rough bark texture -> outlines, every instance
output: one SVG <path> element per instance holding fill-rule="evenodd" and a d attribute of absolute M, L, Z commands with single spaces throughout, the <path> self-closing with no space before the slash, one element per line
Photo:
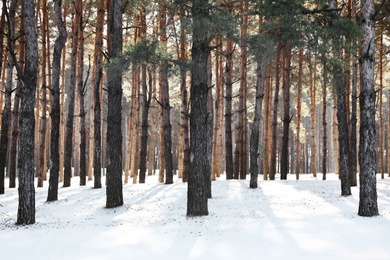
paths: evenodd
<path fill-rule="evenodd" d="M 17 224 L 31 224 L 35 223 L 35 200 L 34 177 L 34 170 L 35 166 L 34 157 L 34 144 L 35 138 L 34 134 L 35 124 L 34 112 L 35 102 L 35 95 L 37 84 L 38 54 L 37 33 L 34 19 L 35 17 L 34 0 L 22 0 L 22 10 L 25 25 L 26 47 L 26 61 L 24 73 L 20 79 L 22 82 L 21 111 L 19 123 L 21 131 L 20 136 L 18 162 L 19 184 L 19 200 L 17 218 Z"/>
<path fill-rule="evenodd" d="M 360 72 L 361 87 L 360 100 L 360 145 L 359 149 L 360 179 L 360 185 L 359 204 L 358 215 L 371 217 L 379 214 L 377 202 L 376 177 L 376 162 L 375 139 L 376 132 L 375 129 L 375 103 L 374 74 L 374 56 L 375 50 L 374 45 L 375 25 L 374 16 L 375 12 L 374 8 L 374 4 L 372 0 L 361 0 L 361 29 L 363 33 L 361 41 Z"/>
<path fill-rule="evenodd" d="M 122 69 L 120 65 L 114 63 L 109 66 L 107 71 L 108 81 L 108 104 L 107 127 L 107 176 L 106 199 L 106 207 L 111 208 L 123 205 L 122 178 L 122 140 L 121 123 L 122 113 L 121 109 L 122 95 Z M 122 0 L 111 0 L 110 3 L 109 10 L 108 31 L 110 43 L 109 44 L 109 54 L 110 60 L 113 60 L 121 54 L 122 50 Z"/>
<path fill-rule="evenodd" d="M 66 28 L 64 23 L 63 23 L 61 14 L 62 10 L 62 0 L 54 0 L 54 12 L 56 24 L 59 34 L 55 42 L 53 54 L 52 73 L 52 99 L 51 122 L 52 125 L 51 130 L 50 155 L 50 162 L 51 160 L 48 194 L 47 201 L 54 201 L 58 199 L 59 166 L 60 166 L 59 144 L 60 130 L 60 84 L 61 62 L 61 54 L 66 42 L 67 36 Z"/>
<path fill-rule="evenodd" d="M 250 176 L 250 188 L 257 188 L 258 184 L 257 185 L 258 175 L 258 155 L 259 157 L 258 150 L 259 144 L 260 126 L 260 122 L 262 110 L 262 105 L 264 96 L 265 76 L 266 75 L 265 70 L 266 70 L 265 65 L 258 61 L 257 67 L 257 71 L 256 76 L 257 74 L 256 89 L 256 99 L 255 104 L 254 119 L 250 139 L 250 170 L 249 168 Z"/>
<path fill-rule="evenodd" d="M 327 103 L 326 105 L 327 97 L 327 86 L 326 81 L 327 83 L 327 79 L 326 72 L 327 74 L 326 68 L 326 64 L 324 64 L 323 69 L 323 82 L 322 103 L 322 116 L 323 136 L 323 143 L 322 162 L 322 166 L 323 180 L 326 180 L 327 166 L 327 158 L 328 160 L 327 153 L 327 124 L 326 119 Z"/>
<path fill-rule="evenodd" d="M 315 61 L 313 65 L 311 61 L 309 61 L 310 63 L 310 107 L 311 129 L 311 167 L 311 171 L 314 177 L 318 176 L 317 175 L 317 152 L 316 131 L 316 63 Z"/>
<path fill-rule="evenodd" d="M 291 47 L 286 47 L 285 52 L 284 72 L 283 85 L 283 133 L 282 140 L 281 163 L 281 179 L 283 180 L 287 179 L 287 174 L 289 170 L 288 148 L 289 146 L 289 126 L 291 121 L 290 112 L 290 88 L 291 82 L 290 84 L 291 62 Z"/>
<path fill-rule="evenodd" d="M 188 182 L 187 203 L 187 216 L 197 216 L 208 215 L 208 188 L 211 166 L 208 159 L 207 152 L 208 147 L 207 142 L 208 127 L 207 108 L 208 84 L 207 65 L 210 52 L 208 34 L 209 15 L 208 0 L 192 0 L 193 31 L 192 36 L 193 41 L 192 52 L 192 67 L 191 100 L 190 141 L 191 153 L 190 157 L 191 163 L 190 174 Z"/>
<path fill-rule="evenodd" d="M 233 84 L 232 80 L 233 66 L 233 44 L 232 40 L 228 39 L 227 42 L 226 53 L 226 57 L 225 72 L 224 81 L 226 89 L 225 104 L 225 151 L 226 175 L 226 179 L 233 179 L 233 159 L 232 128 L 231 124 L 232 120 L 232 90 Z"/>

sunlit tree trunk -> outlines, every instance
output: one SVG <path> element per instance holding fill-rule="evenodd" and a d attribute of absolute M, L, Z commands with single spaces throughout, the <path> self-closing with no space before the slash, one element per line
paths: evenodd
<path fill-rule="evenodd" d="M 316 62 L 312 63 L 311 59 L 313 58 L 309 56 L 309 60 L 310 80 L 310 107 L 311 129 L 311 171 L 314 177 L 318 176 L 317 175 L 317 153 L 316 132 L 316 81 L 315 76 L 316 78 Z"/>
<path fill-rule="evenodd" d="M 150 137 L 150 141 L 148 155 L 148 175 L 154 175 L 155 171 L 154 165 L 155 157 L 155 151 L 157 135 L 158 133 L 156 129 L 157 124 L 156 119 L 156 114 L 158 111 L 156 107 L 156 82 L 157 84 L 156 79 L 155 71 L 150 71 L 149 69 L 149 84 L 151 84 L 148 89 L 152 88 L 151 107 L 151 112 L 150 110 L 151 118 Z"/>
<path fill-rule="evenodd" d="M 298 57 L 298 80 L 297 85 L 298 91 L 297 89 L 298 94 L 297 99 L 297 113 L 296 140 L 296 158 L 295 171 L 296 179 L 299 180 L 299 176 L 301 171 L 301 145 L 300 136 L 302 112 L 302 89 L 303 59 L 303 51 L 302 48 L 299 52 Z"/>

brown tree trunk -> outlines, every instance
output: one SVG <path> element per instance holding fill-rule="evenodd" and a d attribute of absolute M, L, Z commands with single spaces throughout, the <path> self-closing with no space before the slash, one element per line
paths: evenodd
<path fill-rule="evenodd" d="M 326 64 L 324 61 L 323 68 L 323 82 L 322 103 L 322 115 L 323 135 L 323 139 L 322 160 L 322 164 L 323 180 L 326 180 L 327 166 L 327 159 L 328 155 L 327 150 L 327 123 L 326 119 L 327 103 L 327 77 Z"/>
<path fill-rule="evenodd" d="M 381 174 L 381 179 L 384 179 L 384 156 L 383 152 L 384 148 L 383 139 L 383 127 L 384 129 L 383 122 L 383 70 L 383 30 L 381 34 L 380 32 L 379 54 L 379 94 L 379 146 L 379 171 Z"/>
<path fill-rule="evenodd" d="M 298 57 L 298 81 L 297 85 L 298 91 L 297 89 L 298 94 L 297 99 L 297 113 L 296 140 L 296 161 L 295 170 L 296 180 L 299 180 L 299 176 L 301 171 L 301 146 L 300 135 L 302 112 L 302 89 L 303 59 L 303 51 L 302 48 L 299 52 Z"/>
<path fill-rule="evenodd" d="M 155 96 L 156 90 L 156 78 L 154 70 L 153 72 L 149 70 L 149 85 L 151 84 L 148 89 L 152 89 L 151 98 L 151 112 L 150 110 L 151 117 L 150 140 L 148 156 L 148 175 L 154 175 L 155 171 L 154 172 L 155 151 L 157 135 L 156 126 L 157 122 L 156 118 L 156 114 L 158 110 L 156 108 L 156 94 Z"/>
<path fill-rule="evenodd" d="M 316 81 L 315 76 L 316 78 L 316 63 L 315 61 L 313 65 L 310 58 L 312 57 L 309 57 L 310 81 L 310 107 L 311 129 L 311 161 L 311 171 L 314 177 L 318 176 L 317 175 L 317 153 L 316 132 Z"/>

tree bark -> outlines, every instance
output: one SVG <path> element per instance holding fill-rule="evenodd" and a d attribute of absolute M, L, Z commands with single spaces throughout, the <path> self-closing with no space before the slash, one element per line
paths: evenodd
<path fill-rule="evenodd" d="M 109 208 L 117 207 L 123 205 L 122 176 L 122 138 L 121 125 L 122 113 L 121 109 L 122 95 L 122 69 L 120 65 L 114 63 L 109 66 L 107 71 L 108 81 L 108 104 L 107 127 L 107 175 L 106 198 L 106 207 Z M 122 0 L 111 0 L 109 8 L 108 33 L 109 35 L 109 57 L 112 61 L 122 53 Z"/>
<path fill-rule="evenodd" d="M 51 130 L 50 155 L 51 163 L 50 168 L 50 172 L 48 194 L 47 201 L 54 201 L 58 199 L 59 166 L 60 166 L 59 144 L 60 132 L 60 85 L 61 63 L 61 53 L 64 47 L 66 42 L 67 36 L 66 28 L 61 16 L 62 8 L 62 0 L 55 0 L 54 5 L 54 12 L 56 24 L 59 34 L 55 42 L 53 54 L 52 69 L 52 100 L 51 121 L 52 125 Z"/>
<path fill-rule="evenodd" d="M 360 71 L 361 92 L 360 93 L 360 144 L 359 149 L 360 179 L 360 185 L 359 204 L 358 215 L 369 217 L 379 215 L 377 201 L 376 178 L 376 164 L 375 141 L 375 106 L 376 96 L 374 86 L 374 57 L 375 49 L 374 45 L 375 25 L 375 15 L 374 4 L 372 0 L 361 0 L 361 29 L 363 32 L 361 42 Z"/>
<path fill-rule="evenodd" d="M 327 150 L 327 124 L 326 120 L 327 102 L 327 77 L 326 64 L 324 61 L 323 68 L 323 82 L 322 103 L 322 115 L 323 135 L 323 145 L 322 160 L 322 164 L 323 180 L 326 180 L 327 168 L 327 159 L 328 155 Z"/>
<path fill-rule="evenodd" d="M 207 142 L 208 129 L 207 124 L 208 120 L 207 107 L 208 91 L 209 87 L 208 82 L 207 67 L 208 59 L 210 54 L 209 41 L 209 15 L 208 0 L 192 0 L 193 31 L 192 36 L 193 42 L 192 51 L 192 66 L 191 71 L 192 75 L 191 92 L 191 112 L 190 129 L 191 165 L 188 183 L 187 202 L 187 216 L 197 216 L 208 215 L 208 195 L 211 166 L 208 159 L 207 152 L 208 147 Z"/>
<path fill-rule="evenodd" d="M 64 168 L 64 180 L 63 187 L 69 187 L 71 184 L 72 171 L 73 141 L 73 131 L 75 104 L 76 78 L 76 72 L 77 56 L 79 39 L 79 27 L 81 16 L 81 10 L 79 9 L 81 0 L 77 0 L 75 6 L 75 17 L 73 22 L 72 35 L 72 49 L 70 65 L 70 92 L 68 97 L 69 103 L 67 114 L 66 127 L 65 141 Z"/>
<path fill-rule="evenodd" d="M 309 57 L 310 81 L 310 107 L 311 129 L 311 167 L 310 167 L 314 178 L 315 177 L 317 176 L 317 153 L 316 132 L 316 79 L 316 62 L 314 62 L 314 66 L 311 61 L 311 57 Z"/>
<path fill-rule="evenodd" d="M 284 68 L 285 72 L 283 80 L 283 133 L 282 140 L 281 163 L 281 179 L 283 180 L 287 179 L 287 175 L 289 168 L 288 150 L 289 144 L 289 126 L 291 121 L 290 112 L 290 88 L 291 84 L 290 80 L 291 66 L 291 47 L 287 46 L 285 49 L 285 57 Z"/>
<path fill-rule="evenodd" d="M 296 140 L 296 161 L 295 170 L 296 180 L 299 180 L 299 176 L 301 171 L 301 148 L 300 133 L 301 125 L 302 111 L 301 113 L 302 107 L 302 89 L 303 59 L 303 52 L 302 48 L 299 52 L 298 57 L 298 81 L 297 85 L 298 88 L 297 93 L 298 91 L 297 104 L 297 113 Z"/>
<path fill-rule="evenodd" d="M 35 137 L 34 133 L 35 125 L 34 111 L 35 101 L 35 94 L 37 86 L 38 50 L 36 26 L 34 20 L 35 17 L 34 0 L 22 0 L 22 12 L 25 25 L 26 47 L 26 62 L 23 75 L 19 75 L 22 84 L 21 107 L 21 111 L 19 123 L 21 131 L 20 136 L 18 162 L 19 184 L 19 200 L 17 218 L 17 224 L 35 224 L 35 200 L 34 177 L 34 170 L 35 166 L 34 157 L 34 147 Z"/>
<path fill-rule="evenodd" d="M 9 10 L 4 9 L 3 12 L 8 12 L 7 22 L 8 28 L 7 42 L 7 46 L 8 50 L 7 55 L 6 75 L 4 75 L 6 79 L 5 89 L 4 94 L 4 107 L 2 113 L 1 129 L 0 148 L 0 194 L 4 194 L 5 190 L 4 177 L 5 179 L 5 171 L 7 159 L 11 126 L 11 115 L 12 99 L 11 101 L 12 92 L 13 76 L 14 60 L 12 56 L 14 54 L 15 38 L 14 40 L 15 22 L 15 11 L 17 3 L 17 0 L 12 0 L 9 7 Z M 3 5 L 7 5 L 5 1 L 3 1 Z"/>
<path fill-rule="evenodd" d="M 257 185 L 258 175 L 258 155 L 259 157 L 258 150 L 259 144 L 260 126 L 260 122 L 262 110 L 262 106 L 264 95 L 264 90 L 266 75 L 265 70 L 266 72 L 266 66 L 259 61 L 258 61 L 256 74 L 257 78 L 256 85 L 256 97 L 255 104 L 254 119 L 250 139 L 250 188 L 257 188 L 258 184 Z"/>

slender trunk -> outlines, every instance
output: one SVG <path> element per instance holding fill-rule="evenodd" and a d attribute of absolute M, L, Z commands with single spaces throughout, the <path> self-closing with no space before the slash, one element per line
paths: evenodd
<path fill-rule="evenodd" d="M 328 155 L 327 150 L 327 122 L 326 118 L 327 104 L 327 77 L 326 64 L 324 61 L 323 68 L 323 82 L 322 103 L 322 115 L 323 135 L 323 141 L 322 160 L 322 164 L 323 180 L 326 180 L 327 166 L 327 159 Z"/>
<path fill-rule="evenodd" d="M 316 132 L 316 81 L 315 76 L 316 78 L 316 63 L 315 61 L 313 65 L 310 58 L 312 57 L 309 57 L 310 61 L 309 60 L 310 78 L 310 107 L 311 129 L 311 170 L 314 178 L 315 177 L 317 176 L 317 153 Z"/>
<path fill-rule="evenodd" d="M 141 83 L 142 87 L 141 104 L 142 111 L 141 116 L 141 134 L 140 161 L 139 165 L 140 169 L 139 178 L 139 183 L 145 183 L 146 168 L 147 158 L 147 151 L 148 129 L 148 117 L 151 98 L 151 88 L 148 93 L 146 78 L 146 67 L 144 64 L 142 67 L 142 76 Z"/>
<path fill-rule="evenodd" d="M 232 80 L 233 66 L 233 41 L 230 39 L 228 39 L 226 49 L 226 57 L 225 72 L 224 81 L 226 89 L 225 104 L 225 146 L 226 152 L 225 150 L 226 175 L 226 179 L 233 179 L 233 156 L 232 133 L 232 129 L 231 125 L 232 119 L 232 90 L 233 84 Z"/>
<path fill-rule="evenodd" d="M 86 184 L 87 171 L 86 158 L 87 151 L 86 150 L 86 125 L 85 98 L 85 86 L 83 77 L 84 75 L 84 42 L 83 25 L 83 21 L 81 16 L 79 27 L 79 33 L 80 31 L 79 40 L 78 67 L 77 80 L 77 84 L 79 103 L 80 133 L 79 156 L 80 182 L 80 186 L 85 186 Z M 83 13 L 83 8 L 82 3 L 80 3 L 81 7 L 80 8 L 80 12 Z"/>
<path fill-rule="evenodd" d="M 3 4 L 2 9 L 0 21 L 0 76 L 2 76 L 2 83 L 4 80 L 3 65 L 4 45 L 4 37 L 5 33 L 3 32 L 5 31 L 4 29 L 6 25 L 5 21 L 6 5 Z M 2 119 L 3 101 L 3 84 L 1 84 L 0 87 L 1 91 L 0 92 L 0 126 L 1 124 Z M 6 59 L 5 57 L 4 60 Z"/>
<path fill-rule="evenodd" d="M 73 131 L 75 104 L 76 77 L 76 68 L 78 47 L 79 39 L 78 41 L 79 33 L 79 27 L 81 15 L 81 10 L 79 9 L 81 0 L 77 0 L 75 6 L 75 17 L 73 22 L 72 35 L 72 51 L 70 65 L 70 92 L 68 97 L 69 101 L 66 124 L 65 144 L 64 165 L 64 180 L 63 187 L 68 187 L 71 185 L 72 169 L 72 163 L 73 147 L 72 143 L 73 139 Z"/>
<path fill-rule="evenodd" d="M 375 25 L 374 19 L 375 15 L 374 4 L 372 0 L 361 0 L 361 28 L 363 32 L 361 41 L 360 76 L 361 85 L 360 102 L 360 140 L 359 153 L 360 175 L 360 185 L 359 204 L 358 215 L 363 216 L 375 216 L 379 214 L 377 201 L 376 178 L 376 164 L 375 141 L 375 100 L 376 96 L 374 86 L 374 57 L 375 49 L 374 45 Z"/>
<path fill-rule="evenodd" d="M 379 161 L 379 170 L 381 174 L 381 179 L 384 179 L 384 158 L 383 152 L 384 148 L 383 139 L 383 90 L 383 33 L 384 32 L 380 33 L 379 58 L 379 109 Z"/>
<path fill-rule="evenodd" d="M 257 188 L 258 184 L 257 185 L 258 175 L 258 150 L 259 144 L 260 126 L 260 122 L 262 110 L 262 104 L 264 96 L 264 91 L 266 71 L 266 66 L 259 61 L 258 60 L 256 75 L 257 75 L 256 88 L 256 97 L 255 104 L 254 119 L 250 139 L 250 188 Z"/>
<path fill-rule="evenodd" d="M 61 62 L 61 53 L 65 45 L 67 37 L 66 28 L 61 16 L 61 8 L 62 10 L 61 0 L 55 0 L 54 5 L 54 10 L 56 25 L 59 32 L 59 35 L 55 42 L 53 54 L 52 69 L 52 103 L 51 118 L 52 126 L 51 130 L 50 153 L 51 162 L 50 169 L 50 173 L 48 194 L 47 201 L 54 201 L 58 199 L 58 188 L 60 160 L 59 150 L 60 128 L 60 84 Z"/>
<path fill-rule="evenodd" d="M 277 159 L 277 125 L 278 127 L 277 120 L 278 105 L 279 99 L 280 77 L 280 46 L 278 46 L 278 49 L 276 58 L 276 62 L 275 67 L 276 65 L 275 76 L 276 80 L 275 85 L 275 90 L 273 104 L 272 130 L 272 137 L 271 158 L 269 174 L 269 177 L 271 180 L 275 180 Z M 267 177 L 268 173 L 263 173 L 264 180 L 267 180 L 268 176 Z"/>
<path fill-rule="evenodd" d="M 157 122 L 156 118 L 156 114 L 158 110 L 156 108 L 156 95 L 155 97 L 156 89 L 156 79 L 154 70 L 153 72 L 149 70 L 149 89 L 152 89 L 152 92 L 150 93 L 149 94 L 151 98 L 151 109 L 152 109 L 150 113 L 151 115 L 151 125 L 150 136 L 151 136 L 150 140 L 148 156 L 148 175 L 154 175 L 154 171 L 155 151 L 157 134 L 156 127 Z"/>
<path fill-rule="evenodd" d="M 5 77 L 6 81 L 4 95 L 4 107 L 2 113 L 1 131 L 0 146 L 0 194 L 4 194 L 5 190 L 5 186 L 4 182 L 6 165 L 8 152 L 11 126 L 11 103 L 12 90 L 13 78 L 14 60 L 12 56 L 14 52 L 15 41 L 14 37 L 15 23 L 15 9 L 17 4 L 17 0 L 12 0 L 9 6 L 7 24 L 8 22 L 8 38 L 7 42 L 8 54 L 6 69 L 7 68 Z M 3 5 L 6 5 L 5 1 L 3 1 Z M 7 11 L 5 8 L 3 11 Z"/>
<path fill-rule="evenodd" d="M 48 33 L 46 30 L 46 23 L 48 23 L 47 0 L 42 0 L 42 11 L 43 21 L 41 25 L 42 37 L 42 61 L 41 72 L 42 70 L 41 93 L 37 95 L 40 96 L 40 104 L 41 112 L 39 120 L 38 157 L 37 163 L 37 167 L 38 183 L 37 182 L 38 187 L 43 187 L 43 182 L 46 178 L 46 166 L 45 162 L 46 146 L 46 130 L 47 120 L 46 116 L 47 110 L 47 76 L 46 72 L 47 58 L 47 49 L 46 34 Z M 36 112 L 39 114 L 39 111 Z"/>
<path fill-rule="evenodd" d="M 290 88 L 291 82 L 290 84 L 291 62 L 291 47 L 285 47 L 285 61 L 284 68 L 285 72 L 283 80 L 283 135 L 282 140 L 281 161 L 280 159 L 281 165 L 281 179 L 283 180 L 287 179 L 287 175 L 289 170 L 288 148 L 289 144 L 289 126 L 291 121 L 290 112 Z"/>
<path fill-rule="evenodd" d="M 299 180 L 299 175 L 301 171 L 301 167 L 300 169 L 301 164 L 300 162 L 301 152 L 300 131 L 302 114 L 301 109 L 302 111 L 302 80 L 303 68 L 302 70 L 303 64 L 303 51 L 302 48 L 299 52 L 298 61 L 298 86 L 297 109 L 297 113 L 296 140 L 296 163 L 295 168 L 296 180 Z"/>

